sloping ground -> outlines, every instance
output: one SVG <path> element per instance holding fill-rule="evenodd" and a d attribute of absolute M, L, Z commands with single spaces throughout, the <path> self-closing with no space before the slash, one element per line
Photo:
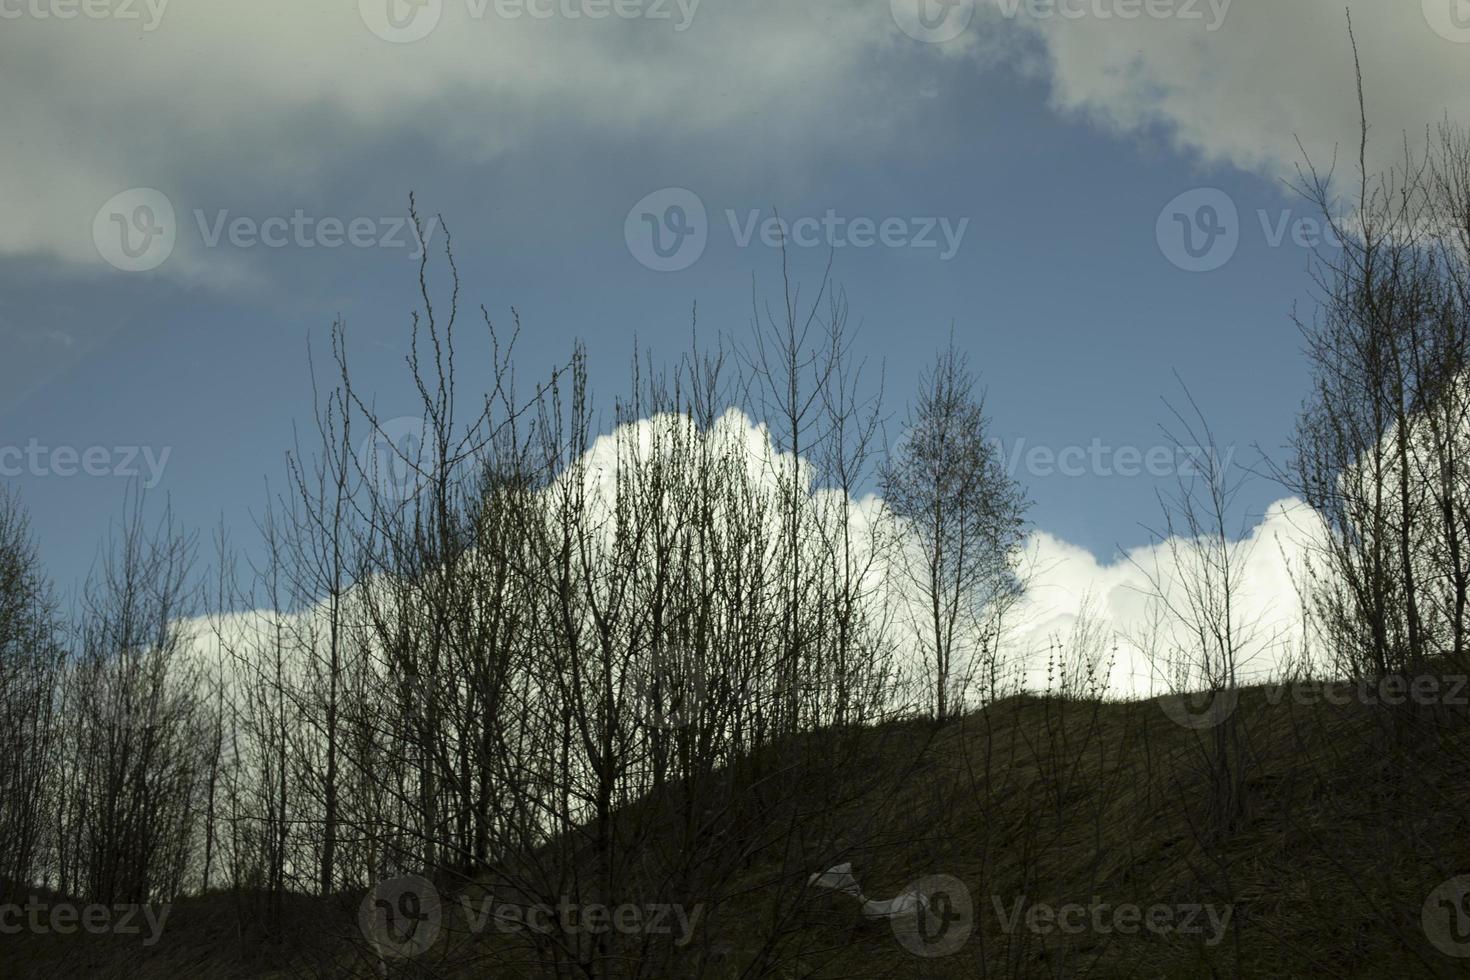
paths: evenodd
<path fill-rule="evenodd" d="M 1065 976 L 1470 976 L 1470 948 L 1470 903 L 1443 882 L 1470 871 L 1470 721 L 1463 706 L 1402 709 L 1360 703 L 1329 704 L 1311 692 L 1247 691 L 1222 726 L 1192 731 L 1156 702 L 1107 703 L 1015 698 L 939 729 L 911 723 L 872 733 L 861 756 L 830 753 L 847 764 L 769 783 L 787 797 L 817 800 L 810 813 L 850 831 L 809 849 L 793 834 L 754 850 L 700 922 L 694 938 L 656 976 L 896 977 Z M 237 895 L 179 901 L 158 944 L 143 949 L 135 938 L 0 936 L 0 973 L 10 976 L 220 977 L 381 974 L 354 930 L 358 895 L 330 900 L 292 899 L 286 936 L 269 941 L 237 930 Z M 541 976 L 527 948 L 493 930 L 446 929 L 437 946 L 418 958 L 388 962 L 394 976 Z M 854 897 L 804 886 L 806 874 L 848 860 L 866 896 L 886 900 L 913 888 L 928 893 L 934 911 L 920 924 L 864 920 Z M 645 800 L 628 819 L 648 821 L 656 804 Z M 1230 768 L 1214 765 L 1223 741 Z M 859 776 L 866 791 L 843 794 Z M 775 809 L 790 819 L 809 811 Z"/>

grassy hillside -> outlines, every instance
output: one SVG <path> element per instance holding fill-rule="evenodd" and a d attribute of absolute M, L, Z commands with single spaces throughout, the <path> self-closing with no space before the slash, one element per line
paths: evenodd
<path fill-rule="evenodd" d="M 777 765 L 755 795 L 774 794 L 759 807 L 769 827 L 781 820 L 796 833 L 749 834 L 730 886 L 703 910 L 691 940 L 675 952 L 670 975 L 719 977 L 1234 976 L 1453 976 L 1470 974 L 1470 958 L 1458 958 L 1449 908 L 1430 903 L 1431 932 L 1439 925 L 1440 948 L 1426 934 L 1425 904 L 1438 885 L 1470 870 L 1470 726 L 1463 705 L 1390 708 L 1353 697 L 1322 698 L 1316 689 L 1245 690 L 1223 725 L 1196 730 L 1178 723 L 1162 701 L 1102 702 L 1021 696 L 941 727 L 911 721 L 861 733 L 827 733 L 786 749 L 791 756 L 835 761 L 784 776 Z M 137 937 L 11 935 L 0 940 L 8 976 L 180 977 L 373 976 L 381 967 L 356 925 L 360 895 L 293 899 L 276 934 L 239 924 L 258 921 L 259 897 L 219 894 L 176 902 L 158 943 L 144 948 Z M 535 949 L 522 935 L 468 926 L 462 899 L 475 908 L 485 889 L 445 886 L 441 936 L 422 956 L 385 961 L 392 976 L 542 976 Z M 848 860 L 868 897 L 892 898 L 926 875 L 950 875 L 968 894 L 947 894 L 950 922 L 945 932 L 927 918 L 930 942 L 883 921 L 866 921 L 850 896 L 804 887 L 806 874 Z M 629 824 L 679 820 L 673 794 L 628 808 Z M 799 830 L 804 820 L 836 828 L 834 838 L 809 847 Z"/>

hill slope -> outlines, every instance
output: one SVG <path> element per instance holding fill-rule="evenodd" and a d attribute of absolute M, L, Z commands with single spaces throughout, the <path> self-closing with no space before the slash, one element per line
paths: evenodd
<path fill-rule="evenodd" d="M 831 822 L 838 845 L 805 850 L 798 832 L 745 847 L 731 886 L 669 938 L 689 937 L 659 969 L 679 976 L 880 977 L 1071 976 L 1456 976 L 1470 971 L 1470 915 L 1454 876 L 1470 872 L 1470 725 L 1462 705 L 1394 709 L 1304 688 L 1246 690 L 1220 726 L 1180 725 L 1175 703 L 1013 698 L 941 727 L 911 721 L 861 733 L 824 733 L 802 748 L 846 764 L 764 784 L 784 797 L 769 813 Z M 379 962 L 356 926 L 360 893 L 325 899 L 293 896 L 280 935 L 240 926 L 258 913 L 261 897 L 217 894 L 177 902 L 157 943 L 144 947 L 137 936 L 6 935 L 0 942 L 9 976 L 226 977 L 329 975 L 478 976 L 550 976 L 525 934 L 473 922 L 487 891 L 478 887 L 445 889 L 440 938 L 422 955 Z M 922 924 L 865 919 L 852 896 L 807 885 L 806 876 L 840 860 L 850 862 L 865 896 L 885 900 L 916 889 L 932 900 Z M 641 801 L 623 814 L 631 824 L 674 819 L 673 798 Z"/>

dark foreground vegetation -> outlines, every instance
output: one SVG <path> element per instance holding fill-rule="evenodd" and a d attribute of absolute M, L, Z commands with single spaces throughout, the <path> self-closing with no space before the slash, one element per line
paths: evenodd
<path fill-rule="evenodd" d="M 1105 703 L 1054 696 L 1015 697 L 949 723 L 901 722 L 863 733 L 817 732 L 798 758 L 830 757 L 834 765 L 777 766 L 743 814 L 724 814 L 734 835 L 788 820 L 814 825 L 810 836 L 749 841 L 721 899 L 710 904 L 687 947 L 656 949 L 640 975 L 725 977 L 1228 976 L 1460 976 L 1465 966 L 1427 938 L 1425 902 L 1441 882 L 1470 866 L 1470 735 L 1465 706 L 1395 707 L 1305 685 L 1243 690 L 1233 713 L 1246 736 L 1240 815 L 1226 828 L 1209 824 L 1209 739 L 1176 723 L 1159 701 Z M 129 977 L 381 976 L 357 923 L 361 890 L 325 898 L 289 895 L 279 932 L 262 927 L 268 897 L 258 892 L 218 892 L 179 900 L 157 945 L 143 948 L 137 936 L 25 936 L 6 939 L 7 975 Z M 492 869 L 474 881 L 441 881 L 442 927 L 434 945 L 411 959 L 388 959 L 388 975 L 406 977 L 549 976 L 536 944 L 512 931 L 475 930 L 473 917 L 498 879 Z M 900 929 L 862 918 L 856 899 L 808 887 L 804 869 L 850 859 L 866 892 L 887 898 L 926 874 L 945 873 L 964 883 L 974 915 L 956 923 L 968 936 L 949 956 L 922 956 L 905 947 Z M 673 789 L 664 799 L 640 801 L 623 816 L 654 832 L 644 870 L 666 867 L 673 856 L 658 842 L 679 837 L 681 794 Z M 1030 906 L 1086 906 L 1087 929 L 1025 925 Z M 1167 907 L 1170 929 L 1094 930 L 1091 921 L 1127 928 L 1115 909 Z M 639 975 L 638 937 L 630 937 L 615 975 Z M 1212 925 L 1229 915 L 1224 935 Z"/>

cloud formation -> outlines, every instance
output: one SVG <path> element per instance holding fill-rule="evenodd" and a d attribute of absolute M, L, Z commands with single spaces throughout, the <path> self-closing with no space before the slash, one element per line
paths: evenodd
<path fill-rule="evenodd" d="M 648 467 L 673 463 L 701 444 L 744 471 L 726 470 L 721 482 L 738 487 L 715 502 L 715 513 L 732 522 L 769 521 L 765 545 L 782 549 L 775 501 L 789 480 L 809 487 L 806 532 L 818 540 L 817 524 L 847 518 L 872 622 L 883 623 L 904 677 L 926 677 L 929 665 L 915 631 L 924 629 L 923 601 L 910 590 L 898 553 L 906 544 L 880 496 L 844 500 L 842 491 L 817 487 L 810 465 L 776 449 L 766 428 L 734 408 L 722 414 L 708 431 L 699 432 L 686 417 L 665 415 L 628 422 L 594 440 L 578 466 L 568 466 L 547 491 L 551 513 L 576 478 L 582 480 L 588 526 L 604 530 L 611 551 L 615 500 L 621 480 L 624 493 L 647 493 Z M 1102 664 L 1113 662 L 1101 693 L 1113 697 L 1146 697 L 1175 692 L 1182 685 L 1167 664 L 1171 657 L 1195 660 L 1199 655 L 1188 624 L 1160 617 L 1152 596 L 1156 582 L 1174 601 L 1203 545 L 1186 539 L 1164 539 L 1108 562 L 1039 529 L 1026 538 L 1020 565 L 1028 586 L 1019 604 L 1008 615 L 999 657 L 1006 691 L 1018 680 L 1027 691 L 1047 691 L 1049 648 L 1058 643 L 1071 649 L 1084 620 L 1096 645 L 1089 655 Z M 1241 645 L 1240 683 L 1260 683 L 1277 676 L 1288 661 L 1300 656 L 1304 626 L 1294 584 L 1322 526 L 1312 511 L 1296 500 L 1272 504 L 1261 521 L 1230 547 L 1241 578 L 1232 602 Z M 221 654 L 215 628 L 236 648 L 262 644 L 275 630 L 275 613 L 258 609 L 189 624 L 196 651 L 208 664 Z M 286 632 L 309 645 L 327 632 L 325 606 L 283 616 L 292 624 Z M 606 558 L 595 545 L 588 561 Z M 669 476 L 651 482 L 667 491 Z"/>
<path fill-rule="evenodd" d="M 1101 645 L 1102 663 L 1115 658 L 1108 680 L 1108 694 L 1129 697 L 1156 696 L 1173 692 L 1178 683 L 1167 665 L 1175 650 L 1191 657 L 1196 642 L 1183 624 L 1162 615 L 1153 595 L 1155 582 L 1178 604 L 1185 579 L 1206 546 L 1184 538 L 1160 540 L 1134 549 L 1112 562 L 1101 562 L 1092 553 L 1039 530 L 1028 539 L 1023 566 L 1030 577 L 1027 594 L 1013 616 L 1004 654 L 1023 664 L 1027 688 L 1041 691 L 1046 685 L 1049 646 L 1070 644 L 1081 619 L 1092 626 Z M 1272 504 L 1258 523 L 1229 547 L 1241 573 L 1240 588 L 1234 598 L 1235 618 L 1243 643 L 1238 677 L 1242 683 L 1259 683 L 1275 677 L 1292 660 L 1299 657 L 1305 629 L 1297 591 L 1305 557 L 1320 543 L 1321 521 L 1299 500 L 1287 499 Z"/>
<path fill-rule="evenodd" d="M 797 4 L 775 0 L 720 4 L 681 0 L 433 0 L 419 6 L 400 0 L 261 0 L 246 6 L 215 0 L 158 4 L 156 24 L 141 3 L 112 1 L 138 18 L 57 19 L 57 0 L 6 0 L 0 42 L 0 84 L 27 97 L 7 100 L 7 139 L 0 148 L 0 171 L 10 175 L 7 221 L 0 223 L 0 255 L 37 255 L 98 267 L 90 229 L 97 210 L 114 195 L 133 186 L 158 188 L 186 211 L 186 201 L 206 200 L 217 208 L 259 191 L 298 205 L 318 199 L 310 190 L 323 174 L 386 139 L 465 162 L 484 161 L 543 132 L 713 137 L 729 145 L 752 135 L 861 126 L 872 113 L 861 108 L 877 81 L 864 82 L 868 59 L 903 42 L 885 4 L 822 0 Z M 432 18 L 433 30 L 408 44 L 385 39 L 388 8 L 403 17 Z M 181 243 L 169 271 L 197 269 L 204 260 Z"/>
<path fill-rule="evenodd" d="M 1184 0 L 1129 4 L 1126 0 L 1063 0 L 1038 5 L 1026 0 L 982 0 L 998 9 L 1019 6 L 1011 23 L 1040 42 L 1045 55 L 1029 67 L 1050 77 L 1053 104 L 1061 111 L 1125 133 L 1163 130 L 1179 150 L 1271 177 L 1294 177 L 1304 149 L 1316 164 L 1329 167 L 1337 147 L 1341 167 L 1355 164 L 1359 118 L 1353 57 L 1344 4 L 1338 0 L 1235 0 L 1225 3 L 1216 29 L 1209 28 L 1221 5 Z M 1367 109 L 1376 140 L 1370 165 L 1376 169 L 1395 163 L 1406 131 L 1412 136 L 1445 116 L 1470 116 L 1470 21 L 1460 0 L 1410 0 L 1352 5 L 1352 18 L 1363 70 Z M 1123 7 L 1174 10 L 1175 16 L 1122 18 L 1116 15 Z M 1081 16 L 1034 15 L 1049 8 L 1084 12 Z M 1200 17 L 1179 16 L 1188 9 Z"/>
<path fill-rule="evenodd" d="M 675 139 L 725 160 L 730 150 L 789 153 L 839 137 L 883 147 L 909 105 L 894 90 L 932 88 L 935 66 L 967 58 L 977 72 L 1003 54 L 1014 68 L 1046 78 L 1058 112 L 1125 133 L 1165 132 L 1180 151 L 1273 176 L 1290 175 L 1299 159 L 1298 136 L 1314 159 L 1327 163 L 1337 143 L 1354 139 L 1358 118 L 1343 8 L 1334 0 L 975 0 L 949 7 L 957 32 L 926 29 L 913 0 L 703 0 L 260 0 L 245 7 L 220 1 L 106 0 L 84 6 L 107 16 L 59 16 L 75 8 L 65 0 L 7 0 L 0 4 L 0 84 L 26 97 L 9 99 L 0 167 L 9 180 L 0 256 L 35 256 L 100 269 L 91 224 L 103 202 L 132 187 L 153 187 L 176 199 L 185 226 L 195 203 L 221 209 L 256 194 L 288 207 L 314 201 L 328 176 L 388 144 L 471 165 L 549 133 L 612 134 L 629 140 Z M 1388 162 L 1401 133 L 1470 107 L 1470 27 L 1457 28 L 1455 0 L 1360 5 L 1354 12 L 1381 162 Z M 223 256 L 204 254 L 193 234 L 183 235 L 169 273 L 230 275 Z M 1123 16 L 1159 8 L 1172 16 Z"/>

